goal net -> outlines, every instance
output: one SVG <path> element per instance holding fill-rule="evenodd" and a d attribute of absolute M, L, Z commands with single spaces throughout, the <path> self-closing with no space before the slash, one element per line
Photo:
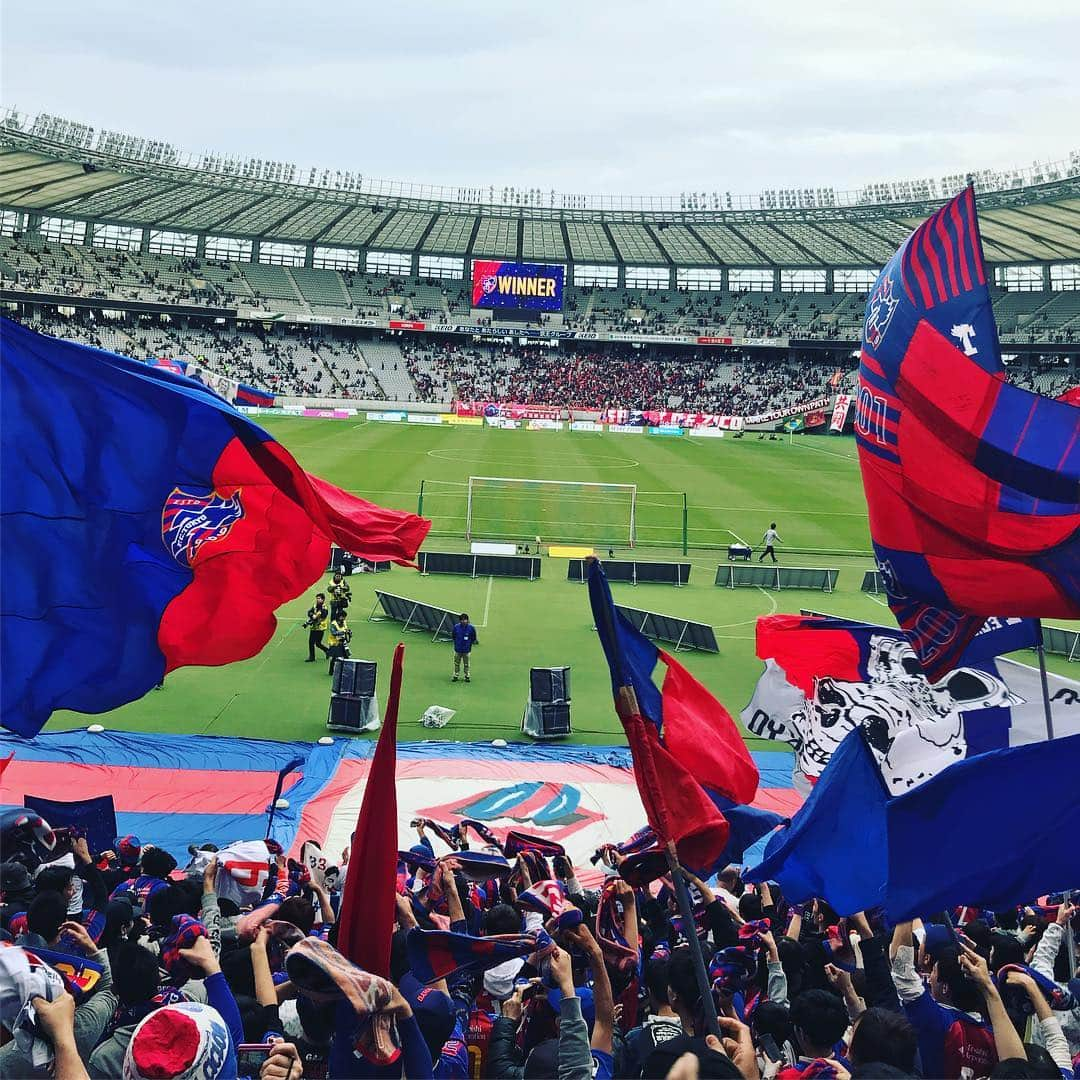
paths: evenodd
<path fill-rule="evenodd" d="M 538 536 L 545 542 L 634 545 L 637 540 L 637 485 L 627 484 L 469 476 L 466 488 L 465 538 L 533 542 Z"/>

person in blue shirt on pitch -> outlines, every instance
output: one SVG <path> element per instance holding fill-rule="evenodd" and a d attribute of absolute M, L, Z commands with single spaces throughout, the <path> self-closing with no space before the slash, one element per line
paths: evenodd
<path fill-rule="evenodd" d="M 469 621 L 468 614 L 462 613 L 453 628 L 454 660 L 452 681 L 458 681 L 460 670 L 464 669 L 464 682 L 470 682 L 470 654 L 472 646 L 477 643 L 477 636 L 475 628 Z"/>

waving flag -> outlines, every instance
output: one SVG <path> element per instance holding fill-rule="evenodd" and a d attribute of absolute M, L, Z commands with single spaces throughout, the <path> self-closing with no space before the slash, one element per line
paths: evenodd
<path fill-rule="evenodd" d="M 860 726 L 881 767 L 889 791 L 900 791 L 941 771 L 959 758 L 1046 738 L 1046 728 L 1039 673 L 1029 666 L 1001 658 L 1001 654 L 1035 645 L 1037 627 L 1030 619 L 988 620 L 960 658 L 960 665 L 934 685 L 928 682 L 901 631 L 827 616 L 774 615 L 758 618 L 757 653 L 767 666 L 741 719 L 755 735 L 790 743 L 795 751 L 794 784 L 805 793 L 821 774 L 835 750 L 850 730 Z M 1058 735 L 1080 732 L 1080 683 L 1050 673 L 1049 686 L 1055 731 Z"/>
<path fill-rule="evenodd" d="M 730 827 L 717 805 L 716 798 L 746 805 L 755 797 L 759 773 L 731 717 L 716 699 L 669 655 L 656 647 L 615 610 L 607 580 L 597 560 L 590 561 L 588 583 L 592 611 L 609 667 L 618 711 L 632 752 L 635 777 L 648 820 L 662 845 L 675 840 L 682 863 L 696 868 L 713 865 L 727 846 Z M 652 681 L 653 671 L 660 662 L 667 668 L 662 690 Z"/>
<path fill-rule="evenodd" d="M 395 922 L 397 854 L 396 734 L 403 672 L 404 645 L 399 642 L 394 651 L 389 694 L 383 724 L 369 772 L 351 844 L 338 921 L 339 929 L 337 947 L 342 955 L 364 969 L 384 978 L 389 978 L 392 939 Z"/>
<path fill-rule="evenodd" d="M 1080 617 L 1080 409 L 1006 383 L 984 267 L 973 190 L 969 187 L 919 226 L 887 264 L 868 298 L 861 356 L 856 432 L 876 559 L 886 584 L 890 606 L 932 681 L 954 667 L 986 616 Z"/>
<path fill-rule="evenodd" d="M 743 874 L 746 881 L 778 881 L 787 900 L 797 903 L 823 897 L 842 916 L 881 905 L 893 923 L 967 903 L 1000 912 L 1044 893 L 1073 886 L 1076 872 L 1075 845 L 1066 838 L 1080 835 L 1080 802 L 1076 782 L 1076 763 L 1080 758 L 1080 734 L 985 753 L 960 760 L 897 796 L 887 791 L 877 759 L 861 727 L 851 730 L 840 744 L 801 810 L 770 840 L 762 863 Z"/>
<path fill-rule="evenodd" d="M 0 420 L 4 473 L 0 504 L 3 726 L 33 736 L 56 708 L 99 713 L 138 698 L 182 665 L 222 665 L 255 655 L 275 633 L 275 609 L 318 580 L 328 563 L 331 542 L 372 560 L 411 561 L 430 526 L 421 518 L 369 504 L 303 471 L 284 448 L 210 390 L 184 377 L 99 350 L 43 336 L 5 319 L 0 324 L 3 387 Z"/>

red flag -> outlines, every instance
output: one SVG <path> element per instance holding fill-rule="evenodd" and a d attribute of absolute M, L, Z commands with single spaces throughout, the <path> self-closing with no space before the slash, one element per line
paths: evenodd
<path fill-rule="evenodd" d="M 396 732 L 402 677 L 404 645 L 399 642 L 394 654 L 389 695 L 383 725 L 372 761 L 351 846 L 339 919 L 338 950 L 348 959 L 370 973 L 386 978 L 390 976 L 390 952 L 395 919 L 397 852 L 396 753 Z"/>
<path fill-rule="evenodd" d="M 644 719 L 634 707 L 636 700 L 628 687 L 615 702 L 632 755 L 635 779 L 647 818 L 661 843 L 676 842 L 680 862 L 691 867 L 706 867 L 714 864 L 727 845 L 730 829 L 729 823 L 695 779 L 661 743 L 654 725 Z"/>

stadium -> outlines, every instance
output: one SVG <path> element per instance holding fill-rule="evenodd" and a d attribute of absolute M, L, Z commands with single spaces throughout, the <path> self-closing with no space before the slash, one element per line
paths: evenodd
<path fill-rule="evenodd" d="M 916 913 L 964 950 L 1020 922 L 1023 956 L 995 939 L 991 956 L 1072 989 L 1058 1041 L 1076 1054 L 1075 856 L 1047 855 L 987 787 L 974 787 L 980 830 L 1003 837 L 993 885 L 969 877 L 935 891 L 878 882 L 850 850 L 895 851 L 886 828 L 829 826 L 850 848 L 839 864 L 817 837 L 819 863 L 777 863 L 792 828 L 843 784 L 852 818 L 935 787 L 927 828 L 939 827 L 959 768 L 1060 741 L 1058 761 L 1016 768 L 1002 803 L 1045 790 L 1052 820 L 1080 828 L 1077 798 L 1053 794 L 1076 769 L 1080 731 L 1080 604 L 1038 605 L 1075 589 L 1075 526 L 1044 549 L 989 520 L 1001 509 L 1044 524 L 1076 520 L 1076 387 L 1080 386 L 1080 149 L 1040 165 L 832 185 L 626 196 L 385 181 L 328 166 L 188 150 L 165 139 L 7 107 L 0 118 L 0 309 L 5 325 L 5 486 L 17 491 L 8 516 L 65 521 L 64 499 L 129 505 L 92 471 L 134 437 L 130 476 L 145 484 L 161 447 L 211 421 L 155 424 L 87 384 L 103 354 L 118 373 L 207 408 L 249 449 L 263 438 L 293 464 L 328 500 L 328 518 L 265 517 L 260 576 L 230 577 L 180 653 L 203 657 L 207 642 L 241 640 L 250 596 L 267 597 L 259 645 L 215 661 L 174 659 L 161 610 L 159 666 L 137 691 L 122 688 L 146 657 L 128 644 L 105 664 L 47 585 L 23 586 L 26 550 L 5 582 L 5 668 L 46 640 L 31 669 L 12 674 L 0 750 L 3 937 L 56 958 L 71 983 L 72 949 L 14 922 L 13 861 L 35 872 L 65 846 L 90 908 L 100 905 L 75 840 L 111 824 L 88 849 L 111 887 L 154 875 L 118 851 L 121 836 L 169 854 L 160 901 L 135 905 L 156 927 L 141 942 L 165 963 L 172 917 L 211 918 L 189 894 L 213 849 L 231 853 L 215 953 L 262 940 L 247 921 L 302 902 L 344 956 L 386 979 L 346 916 L 369 911 L 326 866 L 351 859 L 376 881 L 378 754 L 397 753 L 386 789 L 400 897 L 414 895 L 412 922 L 398 910 L 394 949 L 403 951 L 409 925 L 460 932 L 456 877 L 473 943 L 487 914 L 551 878 L 543 919 L 577 964 L 575 980 L 597 1009 L 587 1037 L 600 1075 L 624 1075 L 637 1023 L 597 1042 L 605 991 L 633 1018 L 663 1011 L 648 972 L 680 952 L 694 981 L 690 937 L 718 949 L 695 1011 L 670 986 L 682 1033 L 704 1036 L 729 1007 L 727 947 L 759 952 L 729 1014 L 761 1066 L 778 1042 L 787 1062 L 837 1056 L 850 1066 L 859 1010 L 889 1008 L 870 986 L 871 948 Z M 892 280 L 906 285 L 912 308 L 936 309 L 950 357 L 1018 393 L 998 442 L 989 390 L 960 390 L 924 424 L 942 463 L 906 480 L 939 506 L 977 518 L 994 488 L 982 548 L 944 544 L 988 590 L 995 573 L 1028 603 L 992 614 L 955 605 L 977 624 L 943 663 L 953 630 L 911 615 L 868 501 L 867 446 L 894 453 L 900 400 L 882 344 L 901 297 L 880 290 Z M 199 447 L 184 448 L 154 538 L 191 578 L 259 506 L 239 483 L 197 483 Z M 227 969 L 250 1057 L 209 1076 L 353 1076 L 298 1008 L 277 1018 L 299 1071 L 265 1072 L 278 1028 L 246 1011 L 267 993 L 255 960 L 253 983 Z M 405 989 L 394 957 L 405 1074 L 434 1075 L 462 1048 L 461 1076 L 497 1076 L 477 1012 L 509 1022 L 485 976 L 463 996 L 464 1022 L 409 1058 L 409 1023 L 424 1001 Z M 725 838 L 703 863 L 660 827 L 694 756 L 731 786 L 700 784 Z M 411 550 L 340 529 L 352 496 L 425 528 Z M 63 527 L 35 557 L 64 589 L 101 555 Z M 835 1038 L 813 1038 L 797 1002 L 809 994 L 848 1004 Z M 98 927 L 78 1007 L 139 931 L 105 945 Z M 608 968 L 557 921 L 569 896 L 601 942 Z M 49 356 L 52 338 L 86 347 L 63 355 L 63 380 L 29 383 L 29 363 Z M 131 540 L 112 587 L 104 561 L 94 596 L 130 589 L 145 553 Z M 754 986 L 786 1013 L 776 1039 L 750 1027 Z M 873 791 L 828 765 L 850 759 L 857 730 L 876 778 Z M 154 1010 L 174 1007 L 161 995 L 122 1016 L 120 1055 Z M 1053 1032 L 1010 1000 L 1019 1032 L 1061 1057 Z M 664 734 L 642 750 L 619 687 Z M 919 996 L 878 953 L 898 1016 Z M 569 1039 L 524 1029 L 507 1061 Z M 101 1076 L 116 1022 L 78 1052 Z M 439 987 L 440 969 L 410 952 L 405 978 Z M 952 616 L 950 580 L 934 562 L 935 616 Z M 535 937 L 513 956 L 547 980 Z M 322 625 L 341 649 L 326 660 L 316 592 L 332 596 Z M 988 303 L 962 322 L 953 310 L 984 286 Z M 763 1075 L 728 1046 L 725 1075 Z M 929 400 L 945 369 L 931 367 L 912 402 Z M 702 744 L 679 747 L 676 723 L 692 720 Z M 994 1061 L 1021 1056 L 995 1025 Z M 280 948 L 274 976 L 303 984 Z M 311 547 L 286 551 L 286 533 L 308 529 Z M 737 798 L 739 762 L 755 775 L 752 793 Z M 198 1000 L 231 1018 L 219 987 Z M 471 653 L 456 623 L 465 611 L 476 633 Z M 299 581 L 326 542 L 325 572 Z M 399 641 L 406 645 L 400 686 L 390 678 Z M 685 676 L 708 698 L 676 698 Z M 33 835 L 27 811 L 60 828 Z M 960 945 L 951 920 L 976 925 Z M 879 898 L 846 909 L 837 896 Z M 738 875 L 761 861 L 776 873 Z"/>

